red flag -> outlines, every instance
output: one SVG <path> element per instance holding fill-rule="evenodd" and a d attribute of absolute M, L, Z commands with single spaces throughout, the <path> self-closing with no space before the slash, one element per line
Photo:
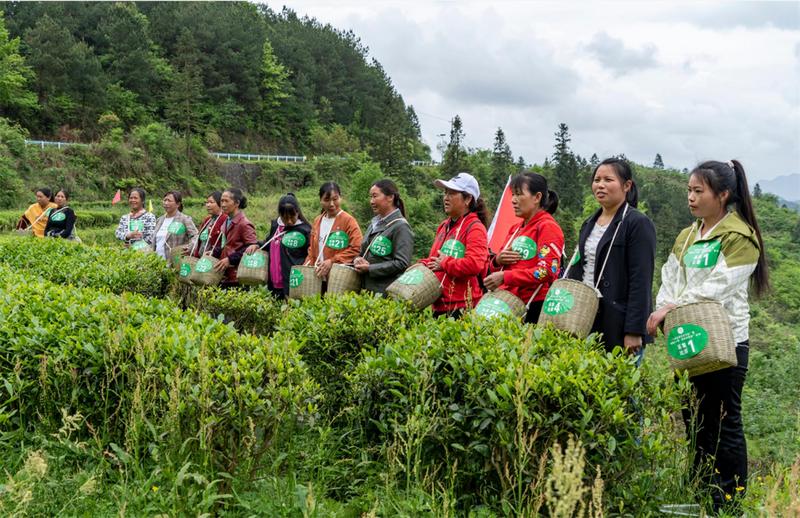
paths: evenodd
<path fill-rule="evenodd" d="M 118 203 L 121 199 L 121 194 L 119 188 L 112 201 L 112 207 L 117 201 Z"/>
<path fill-rule="evenodd" d="M 515 224 L 522 219 L 515 216 L 512 201 L 512 195 L 510 181 L 512 176 L 509 176 L 507 183 L 492 222 L 488 231 L 489 248 L 492 253 L 496 254 L 500 252 L 505 244 L 504 240 L 507 238 L 509 230 Z"/>

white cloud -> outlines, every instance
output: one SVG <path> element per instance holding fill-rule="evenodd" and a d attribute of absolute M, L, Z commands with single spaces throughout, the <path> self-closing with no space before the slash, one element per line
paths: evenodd
<path fill-rule="evenodd" d="M 449 132 L 448 120 L 457 113 L 463 118 L 468 145 L 490 148 L 498 125 L 503 128 L 514 153 L 539 164 L 553 152 L 554 132 L 562 121 L 570 126 L 573 150 L 585 156 L 624 153 L 637 162 L 650 163 L 659 152 L 667 165 L 690 168 L 699 160 L 741 158 L 752 182 L 800 171 L 800 33 L 796 1 L 780 5 L 755 3 L 579 2 L 297 2 L 286 4 L 300 14 L 306 14 L 340 29 L 352 29 L 386 70 L 400 93 L 419 113 L 424 137 L 434 148 L 439 134 Z"/>

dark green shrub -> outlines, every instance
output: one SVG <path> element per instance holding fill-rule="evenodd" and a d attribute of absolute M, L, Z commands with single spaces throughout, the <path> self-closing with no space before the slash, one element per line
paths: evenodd
<path fill-rule="evenodd" d="M 278 301 L 270 292 L 268 288 L 264 287 L 256 287 L 248 291 L 232 290 L 222 290 L 218 288 L 207 288 L 200 291 L 198 295 L 199 300 L 198 307 L 214 316 L 225 315 L 238 330 L 264 336 L 272 334 L 279 320 L 283 316 L 281 310 L 282 302 Z"/>
<path fill-rule="evenodd" d="M 163 296 L 169 284 L 174 278 L 174 273 L 163 259 L 155 254 L 149 254 L 118 248 L 93 247 L 75 243 L 62 239 L 46 239 L 10 237 L 0 239 L 0 266 L 4 265 L 14 271 L 28 273 L 58 284 L 68 284 L 108 290 L 114 293 L 133 292 L 151 296 Z"/>

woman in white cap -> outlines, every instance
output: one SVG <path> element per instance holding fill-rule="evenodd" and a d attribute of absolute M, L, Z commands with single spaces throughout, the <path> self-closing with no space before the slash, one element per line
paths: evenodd
<path fill-rule="evenodd" d="M 435 273 L 442 283 L 443 295 L 433 305 L 434 316 L 438 317 L 444 315 L 456 318 L 460 317 L 465 307 L 477 305 L 483 293 L 479 280 L 485 273 L 489 256 L 487 230 L 489 222 L 485 203 L 480 197 L 479 184 L 471 174 L 460 173 L 448 181 L 436 180 L 435 187 L 446 190 L 443 198 L 444 208 L 449 218 L 439 225 L 429 257 L 419 261 Z"/>

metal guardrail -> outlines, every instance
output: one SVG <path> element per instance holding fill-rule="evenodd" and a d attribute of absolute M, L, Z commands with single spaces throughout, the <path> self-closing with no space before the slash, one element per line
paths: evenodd
<path fill-rule="evenodd" d="M 244 154 L 234 153 L 210 152 L 207 154 L 217 157 L 218 159 L 256 161 L 263 160 L 270 161 L 293 162 L 305 162 L 310 159 L 305 156 L 277 155 Z M 25 140 L 25 144 L 39 146 L 43 149 L 47 146 L 55 146 L 59 149 L 69 146 L 78 146 L 91 147 L 91 144 L 75 143 L 58 142 L 34 140 Z M 435 161 L 410 161 L 408 165 L 417 166 L 435 166 L 440 164 Z M 346 160 L 346 157 L 329 156 L 315 157 L 311 157 L 315 162 L 319 159 L 326 160 Z"/>

